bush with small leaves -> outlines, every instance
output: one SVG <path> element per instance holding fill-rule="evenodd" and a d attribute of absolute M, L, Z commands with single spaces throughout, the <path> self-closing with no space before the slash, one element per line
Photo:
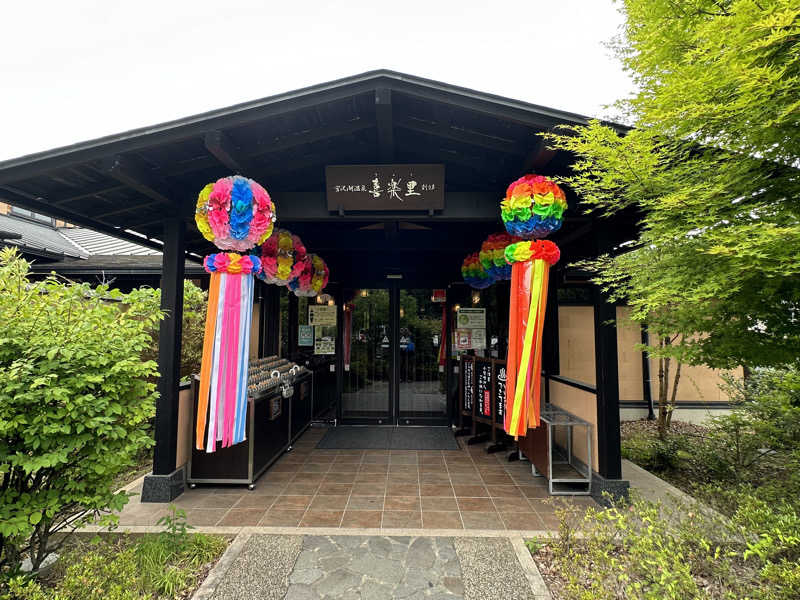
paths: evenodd
<path fill-rule="evenodd" d="M 0 249 L 0 451 L 0 574 L 15 571 L 26 553 L 36 570 L 51 550 L 51 534 L 58 529 L 68 531 L 97 518 L 101 511 L 120 511 L 129 495 L 114 490 L 114 477 L 133 463 L 138 452 L 152 443 L 147 431 L 157 395 L 152 379 L 156 373 L 156 364 L 142 357 L 151 339 L 148 333 L 162 317 L 162 313 L 107 287 L 65 282 L 53 276 L 37 283 L 29 280 L 29 265 L 11 248 Z M 100 522 L 113 522 L 113 518 L 105 515 Z"/>

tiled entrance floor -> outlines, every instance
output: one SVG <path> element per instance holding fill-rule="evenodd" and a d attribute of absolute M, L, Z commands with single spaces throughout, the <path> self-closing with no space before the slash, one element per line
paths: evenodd
<path fill-rule="evenodd" d="M 544 479 L 532 477 L 529 462 L 507 462 L 507 452 L 488 455 L 483 445 L 464 446 L 464 438 L 459 438 L 460 450 L 443 451 L 345 450 L 317 450 L 315 446 L 326 430 L 314 427 L 304 434 L 291 452 L 286 454 L 258 479 L 255 490 L 232 486 L 198 487 L 183 494 L 173 503 L 185 510 L 189 524 L 196 526 L 255 526 L 369 528 L 416 528 L 433 529 L 536 530 L 555 529 L 558 523 L 553 504 L 543 502 L 548 496 Z M 167 512 L 165 505 L 140 503 L 133 497 L 120 518 L 120 525 L 152 525 Z M 581 507 L 596 505 L 589 497 L 562 497 L 561 501 Z"/>

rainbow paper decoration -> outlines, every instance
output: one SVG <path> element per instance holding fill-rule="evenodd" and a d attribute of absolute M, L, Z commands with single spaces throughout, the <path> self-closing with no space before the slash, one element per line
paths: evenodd
<path fill-rule="evenodd" d="M 274 205 L 265 189 L 255 181 L 237 175 L 220 179 L 205 186 L 198 196 L 195 218 L 198 228 L 206 239 L 213 242 L 219 249 L 236 251 L 211 254 L 204 259 L 204 267 L 211 276 L 202 357 L 196 423 L 196 448 L 211 453 L 217 450 L 218 441 L 224 449 L 245 440 L 247 405 L 247 386 L 254 285 L 253 275 L 262 272 L 262 262 L 259 256 L 239 254 L 263 242 L 271 235 L 276 217 Z"/>
<path fill-rule="evenodd" d="M 511 265 L 507 262 L 504 254 L 506 247 L 519 239 L 503 232 L 490 235 L 483 243 L 479 254 L 479 258 L 482 268 L 496 281 L 511 279 Z"/>
<path fill-rule="evenodd" d="M 318 295 L 327 285 L 329 280 L 329 270 L 326 264 L 322 258 L 312 253 L 307 255 L 303 261 L 302 268 L 297 278 L 289 282 L 289 287 L 298 297 L 310 297 Z"/>
<path fill-rule="evenodd" d="M 507 365 L 505 431 L 516 438 L 526 435 L 528 428 L 537 428 L 540 423 L 542 341 L 549 277 L 549 268 L 560 259 L 560 251 L 553 241 L 539 239 L 560 228 L 567 205 L 563 191 L 545 176 L 527 175 L 512 183 L 508 188 L 506 197 L 501 203 L 501 215 L 509 235 L 520 236 L 524 241 L 513 240 L 503 251 L 504 260 L 511 265 L 511 284 Z"/>
<path fill-rule="evenodd" d="M 205 186 L 199 194 L 196 207 L 195 220 L 198 228 L 205 238 L 221 249 L 242 252 L 264 242 L 271 235 L 276 218 L 274 205 L 265 189 L 255 181 L 237 175 L 223 178 Z"/>
<path fill-rule="evenodd" d="M 501 217 L 509 234 L 527 239 L 545 237 L 551 233 L 560 229 L 563 221 L 563 214 L 567 207 L 565 194 L 558 185 L 546 177 L 537 175 L 525 175 L 512 183 L 508 186 L 505 198 L 501 203 Z"/>
<path fill-rule="evenodd" d="M 218 441 L 224 449 L 245 440 L 245 424 L 247 409 L 247 380 L 254 283 L 253 275 L 261 270 L 260 258 L 251 254 L 243 256 L 235 253 L 218 253 L 207 256 L 204 260 L 205 269 L 211 276 L 200 378 L 200 385 L 196 426 L 196 448 L 211 453 L 216 450 Z"/>
<path fill-rule="evenodd" d="M 261 257 L 263 269 L 259 277 L 268 283 L 284 286 L 288 286 L 290 281 L 297 279 L 304 267 L 304 260 L 306 256 L 306 249 L 299 237 L 284 229 L 276 229 L 266 240 L 261 247 Z"/>
<path fill-rule="evenodd" d="M 484 289 L 493 284 L 496 280 L 486 270 L 481 263 L 478 251 L 467 256 L 462 263 L 461 271 L 463 279 L 467 284 L 476 289 Z"/>

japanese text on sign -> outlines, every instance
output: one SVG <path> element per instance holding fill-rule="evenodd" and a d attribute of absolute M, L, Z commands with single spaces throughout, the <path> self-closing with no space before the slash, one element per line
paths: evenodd
<path fill-rule="evenodd" d="M 409 165 L 351 165 L 326 167 L 326 181 L 328 210 L 348 210 L 369 211 L 392 210 L 440 210 L 444 208 L 444 165 L 416 164 Z"/>

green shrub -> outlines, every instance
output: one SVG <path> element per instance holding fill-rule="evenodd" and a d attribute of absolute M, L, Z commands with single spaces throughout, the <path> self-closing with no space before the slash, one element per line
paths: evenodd
<path fill-rule="evenodd" d="M 204 337 L 207 306 L 207 294 L 197 286 L 189 280 L 184 280 L 181 358 L 180 374 L 183 379 L 194 373 L 199 373 Z M 160 289 L 147 287 L 133 289 L 127 297 L 129 301 L 139 303 L 148 311 L 160 311 L 161 294 Z M 148 330 L 150 337 L 150 343 L 144 357 L 154 361 L 158 360 L 159 332 L 158 324 L 153 324 Z"/>
<path fill-rule="evenodd" d="M 172 537 L 156 534 L 134 539 L 125 536 L 116 541 L 98 541 L 79 545 L 61 557 L 55 567 L 56 573 L 48 579 L 54 580 L 49 586 L 32 578 L 16 577 L 9 582 L 8 592 L 0 597 L 3 600 L 142 600 L 156 598 L 182 598 L 196 585 L 205 565 L 217 558 L 227 545 L 222 538 L 200 534 L 186 536 L 177 548 Z"/>
<path fill-rule="evenodd" d="M 752 490 L 739 489 L 738 509 L 727 519 L 696 504 L 673 501 L 670 508 L 635 498 L 631 505 L 615 503 L 607 510 L 589 510 L 584 517 L 568 507 L 557 510 L 560 520 L 558 537 L 550 545 L 554 562 L 563 581 L 562 595 L 570 600 L 609 599 L 664 599 L 749 598 L 753 600 L 789 600 L 800 596 L 800 518 L 789 504 L 769 504 L 752 495 Z M 732 494 L 730 490 L 716 488 L 720 495 Z"/>
<path fill-rule="evenodd" d="M 682 436 L 668 433 L 666 438 L 662 440 L 656 436 L 637 434 L 622 441 L 622 457 L 638 464 L 646 469 L 658 472 L 666 471 L 677 468 L 686 455 L 683 451 L 686 446 L 686 439 Z"/>
<path fill-rule="evenodd" d="M 703 483 L 714 483 L 724 482 L 734 487 L 741 485 L 756 488 L 758 497 L 768 502 L 793 501 L 796 508 L 800 508 L 800 374 L 795 370 L 759 370 L 746 385 L 740 382 L 729 382 L 728 391 L 732 396 L 734 407 L 730 414 L 713 418 L 705 435 L 691 440 L 687 447 L 691 460 L 686 466 L 690 479 Z M 699 490 L 703 498 L 714 503 L 720 502 L 720 496 L 706 494 L 700 486 Z"/>
<path fill-rule="evenodd" d="M 133 462 L 138 452 L 152 442 L 147 434 L 148 420 L 154 415 L 155 387 L 150 380 L 156 373 L 156 364 L 141 357 L 150 340 L 148 330 L 154 327 L 162 315 L 133 298 L 123 308 L 123 295 L 102 285 L 94 289 L 85 284 L 64 283 L 52 276 L 38 283 L 28 279 L 29 265 L 10 248 L 0 249 L 0 390 L 0 571 L 15 571 L 24 553 L 29 554 L 35 570 L 51 549 L 51 534 L 62 527 L 70 530 L 98 517 L 98 511 L 120 511 L 127 501 L 126 493 L 114 493 L 113 478 Z M 100 522 L 113 522 L 113 518 L 106 516 Z"/>

